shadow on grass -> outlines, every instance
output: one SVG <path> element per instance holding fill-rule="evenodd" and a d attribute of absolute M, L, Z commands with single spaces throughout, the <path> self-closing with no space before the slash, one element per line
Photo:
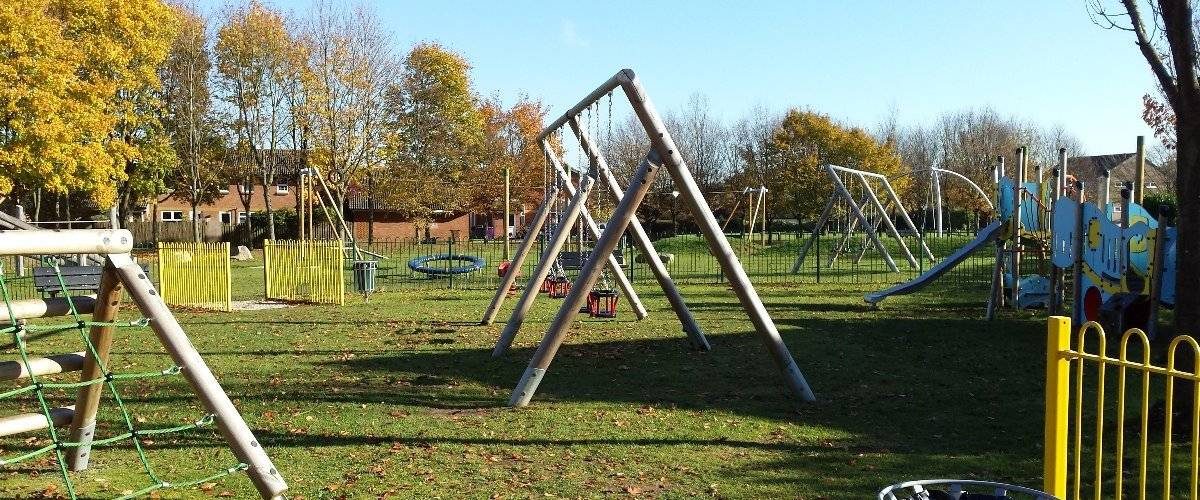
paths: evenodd
<path fill-rule="evenodd" d="M 999 453 L 1036 446 L 1041 427 L 1043 341 L 1039 321 L 994 323 L 965 319 L 866 319 L 795 319 L 780 322 L 786 340 L 819 400 L 803 405 L 788 393 L 760 341 L 751 333 L 712 335 L 713 352 L 692 352 L 683 338 L 639 339 L 564 344 L 527 412 L 558 403 L 599 402 L 709 410 L 771 418 L 844 431 L 869 448 L 891 449 L 917 453 L 946 453 L 948 442 L 964 454 Z M 281 355 L 301 355 L 296 361 L 354 378 L 352 382 L 336 384 L 326 380 L 290 379 L 279 389 L 231 380 L 225 388 L 241 400 L 276 400 L 283 394 L 290 401 L 337 404 L 400 404 L 440 410 L 502 407 L 533 351 L 528 347 L 514 349 L 504 359 L 493 359 L 488 348 L 426 349 L 386 353 L 366 351 L 276 351 Z"/>

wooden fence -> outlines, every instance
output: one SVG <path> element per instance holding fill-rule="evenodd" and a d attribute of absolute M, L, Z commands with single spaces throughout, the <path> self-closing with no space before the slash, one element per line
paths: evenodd
<path fill-rule="evenodd" d="M 232 311 L 230 260 L 230 246 L 228 242 L 208 243 L 192 243 L 160 242 L 157 247 L 159 292 L 166 304 L 210 308 Z"/>
<path fill-rule="evenodd" d="M 265 240 L 263 244 L 265 287 L 265 297 L 269 299 L 344 305 L 345 301 L 344 250 L 343 242 L 339 240 L 281 240 L 273 241 Z"/>

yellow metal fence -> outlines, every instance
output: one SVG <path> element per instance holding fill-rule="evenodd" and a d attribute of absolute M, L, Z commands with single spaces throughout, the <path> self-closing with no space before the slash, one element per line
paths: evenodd
<path fill-rule="evenodd" d="M 1186 498 L 1197 499 L 1200 486 L 1200 423 L 1200 376 L 1200 346 L 1192 337 L 1178 336 L 1168 344 L 1164 367 L 1152 363 L 1151 345 L 1144 332 L 1134 328 L 1123 334 L 1114 350 L 1100 325 L 1091 321 L 1072 333 L 1070 319 L 1056 316 L 1048 320 L 1044 476 L 1043 490 L 1060 498 Z M 1115 392 L 1115 400 L 1105 395 Z"/>
<path fill-rule="evenodd" d="M 166 304 L 209 308 L 232 311 L 230 264 L 230 247 L 228 242 L 208 243 L 177 243 L 159 242 L 157 250 L 158 258 L 157 271 L 159 284 L 158 290 Z"/>
<path fill-rule="evenodd" d="M 345 285 L 343 251 L 343 243 L 338 240 L 279 240 L 275 241 L 265 240 L 264 247 L 265 296 L 269 299 L 344 305 L 344 291 Z"/>

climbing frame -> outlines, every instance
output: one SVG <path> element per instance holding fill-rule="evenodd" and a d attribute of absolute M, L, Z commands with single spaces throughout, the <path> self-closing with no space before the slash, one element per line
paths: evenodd
<path fill-rule="evenodd" d="M 78 496 L 71 472 L 85 470 L 95 448 L 131 443 L 149 483 L 145 488 L 125 494 L 121 499 L 146 495 L 158 490 L 195 486 L 244 469 L 263 498 L 281 498 L 288 486 L 142 269 L 129 255 L 134 240 L 127 230 L 69 230 L 49 232 L 23 231 L 0 231 L 0 255 L 22 255 L 99 254 L 104 264 L 98 294 L 71 296 L 54 257 L 42 257 L 42 264 L 56 269 L 62 296 L 46 299 L 14 300 L 0 273 L 0 335 L 9 339 L 19 358 L 0 362 L 0 380 L 17 381 L 21 386 L 0 393 L 0 400 L 32 395 L 39 411 L 0 418 L 0 437 L 45 430 L 51 443 L 15 456 L 0 457 L 0 467 L 53 454 L 70 498 Z M 214 424 L 239 462 L 205 477 L 182 481 L 168 481 L 158 476 L 146 455 L 148 437 L 172 434 Z M 187 381 L 207 413 L 184 425 L 162 428 L 141 428 L 122 398 L 119 386 L 131 381 L 180 375 Z M 134 373 L 119 373 L 108 363 L 116 331 L 124 328 L 151 328 L 175 364 L 162 370 Z M 77 331 L 84 348 L 81 352 L 34 358 L 27 344 L 42 337 Z M 96 436 L 96 421 L 102 395 L 106 390 L 115 404 L 124 431 L 112 436 Z M 144 318 L 133 321 L 117 321 L 117 313 L 122 296 L 127 294 Z M 52 391 L 77 390 L 75 405 L 54 406 Z M 50 375 L 80 372 L 79 382 L 53 382 Z M 67 316 L 67 323 L 45 325 L 28 320 Z"/>

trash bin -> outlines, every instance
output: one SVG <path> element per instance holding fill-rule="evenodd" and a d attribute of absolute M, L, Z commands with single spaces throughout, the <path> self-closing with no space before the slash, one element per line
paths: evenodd
<path fill-rule="evenodd" d="M 353 285 L 356 292 L 365 294 L 373 292 L 375 288 L 377 269 L 377 261 L 371 260 L 360 260 L 354 262 L 353 269 Z"/>

